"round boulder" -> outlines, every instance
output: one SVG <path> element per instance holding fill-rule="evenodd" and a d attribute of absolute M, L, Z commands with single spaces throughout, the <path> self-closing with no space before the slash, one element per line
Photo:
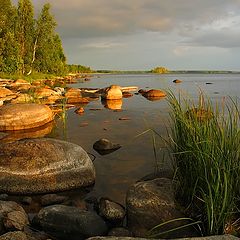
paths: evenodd
<path fill-rule="evenodd" d="M 148 91 L 142 93 L 144 97 L 148 98 L 149 96 L 149 98 L 160 97 L 165 97 L 166 95 L 166 93 L 161 90 L 156 89 L 152 89 Z"/>
<path fill-rule="evenodd" d="M 92 161 L 84 150 L 79 146 L 75 144 L 59 140 L 47 138 L 40 139 L 31 139 L 21 140 L 17 142 L 9 143 L 4 143 L 0 145 L 0 192 L 4 192 L 16 194 L 28 194 L 53 192 L 66 190 L 93 185 L 95 178 L 95 170 Z"/>
<path fill-rule="evenodd" d="M 174 192 L 172 182 L 173 180 L 165 178 L 158 178 L 153 180 L 143 182 L 139 182 L 132 186 L 129 190 L 127 194 L 126 200 L 127 214 L 127 219 L 129 230 L 133 232 L 134 236 L 141 237 L 145 237 L 149 230 L 158 225 L 167 221 L 184 217 L 184 216 L 177 208 L 175 204 Z M 184 228 L 176 232 L 172 231 L 161 236 L 161 238 L 168 238 L 187 237 L 191 236 L 196 232 L 192 229 Z M 160 231 L 164 232 L 178 227 L 187 224 L 186 221 L 177 221 L 162 227 Z"/>
<path fill-rule="evenodd" d="M 66 206 L 62 205 L 54 205 L 52 206 L 46 207 L 40 210 L 40 211 L 33 221 L 36 226 L 43 230 L 50 235 L 60 239 L 69 239 L 74 240 L 85 239 L 89 237 L 96 236 L 100 236 L 105 235 L 108 230 L 107 226 L 103 219 L 98 215 L 94 212 L 82 210 L 75 207 Z"/>
<path fill-rule="evenodd" d="M 23 104 L 9 104 L 5 105 L 0 108 L 0 131 L 11 130 L 15 130 L 28 129 L 38 127 L 52 121 L 54 116 L 50 108 L 44 105 L 41 105 L 33 103 L 26 103 L 28 104 L 21 103 Z"/>
<path fill-rule="evenodd" d="M 102 95 L 102 98 L 111 100 L 118 99 L 122 99 L 122 94 L 121 87 L 117 85 L 111 85 L 110 87 L 106 88 Z"/>

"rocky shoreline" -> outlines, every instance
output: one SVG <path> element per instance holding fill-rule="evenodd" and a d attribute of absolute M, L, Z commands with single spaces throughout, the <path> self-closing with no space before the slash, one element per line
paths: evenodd
<path fill-rule="evenodd" d="M 4 131 L 0 145 L 0 201 L 0 240 L 8 239 L 51 240 L 49 239 L 63 240 L 67 239 L 76 240 L 91 238 L 92 240 L 99 239 L 139 239 L 147 237 L 153 237 L 156 233 L 149 230 L 161 223 L 170 221 L 169 225 L 163 227 L 157 234 L 163 239 L 170 239 L 190 237 L 198 239 L 199 234 L 193 226 L 178 228 L 184 224 L 187 226 L 188 222 L 174 198 L 174 188 L 170 170 L 164 170 L 157 175 L 139 181 L 128 189 L 125 206 L 106 198 L 84 198 L 80 200 L 72 199 L 61 191 L 79 188 L 91 188 L 95 181 L 95 171 L 92 161 L 84 150 L 78 145 L 58 140 L 45 138 L 46 132 L 51 131 L 51 124 L 56 114 L 72 107 L 76 107 L 76 114 L 84 114 L 84 105 L 101 97 L 102 101 L 107 108 L 117 110 L 121 109 L 121 101 L 123 97 L 132 97 L 131 90 L 153 102 L 163 98 L 167 95 L 159 89 L 141 90 L 134 86 L 130 87 L 122 87 L 114 85 L 101 89 L 88 89 L 68 88 L 67 84 L 77 82 L 73 77 L 62 79 L 36 81 L 31 84 L 24 80 L 12 80 L 0 79 L 0 127 L 0 131 Z M 113 144 L 104 138 L 94 144 L 94 149 L 101 154 L 108 154 L 120 148 L 120 144 Z M 208 239 L 238 239 L 232 236 L 223 236 L 211 237 Z M 172 222 L 170 220 L 183 218 L 183 221 Z M 33 131 L 29 135 L 21 129 Z M 178 231 L 168 231 L 176 228 Z M 88 81 L 87 76 L 83 81 Z M 44 129 L 40 131 L 36 127 Z"/>

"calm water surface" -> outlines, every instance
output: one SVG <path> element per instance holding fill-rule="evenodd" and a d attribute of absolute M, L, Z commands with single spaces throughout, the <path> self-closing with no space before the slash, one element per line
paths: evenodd
<path fill-rule="evenodd" d="M 121 107 L 122 111 L 118 112 L 108 108 L 101 100 L 93 101 L 84 106 L 85 111 L 83 115 L 76 114 L 73 109 L 67 110 L 67 120 L 65 125 L 59 119 L 50 136 L 52 137 L 69 141 L 80 145 L 88 152 L 96 156 L 94 163 L 97 175 L 95 184 L 92 190 L 88 195 L 97 197 L 104 196 L 119 202 L 124 203 L 127 189 L 135 182 L 146 175 L 155 172 L 161 165 L 170 165 L 170 159 L 165 148 L 164 142 L 157 136 L 157 161 L 153 153 L 153 138 L 150 132 L 143 134 L 147 129 L 152 128 L 156 130 L 162 137 L 167 138 L 167 130 L 169 127 L 169 109 L 166 100 L 150 101 L 139 95 L 135 95 L 130 98 L 124 98 L 122 102 L 118 102 L 116 107 Z M 216 75 L 200 75 L 196 74 L 192 75 L 150 75 L 108 75 L 94 76 L 90 81 L 82 82 L 68 86 L 79 88 L 103 88 L 112 84 L 116 84 L 122 86 L 137 86 L 144 89 L 151 88 L 170 90 L 176 94 L 180 93 L 184 95 L 188 95 L 196 99 L 200 90 L 207 94 L 214 101 L 221 100 L 225 97 L 230 96 L 234 98 L 239 96 L 240 84 L 240 75 L 236 74 Z M 92 147 L 93 143 L 101 138 L 106 138 L 115 143 L 120 143 L 122 148 L 108 155 L 102 156 L 95 152 Z M 174 84 L 172 81 L 177 78 L 184 81 L 180 84 Z M 119 117 L 126 117 L 131 120 L 120 121 Z M 96 111 L 91 109 L 102 109 Z"/>

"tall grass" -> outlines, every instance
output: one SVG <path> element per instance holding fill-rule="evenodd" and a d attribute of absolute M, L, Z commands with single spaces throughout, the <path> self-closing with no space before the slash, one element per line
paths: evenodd
<path fill-rule="evenodd" d="M 238 207 L 240 184 L 240 115 L 237 103 L 231 99 L 227 102 L 219 104 L 214 104 L 208 99 L 201 94 L 197 103 L 188 98 L 177 97 L 170 92 L 168 96 L 168 101 L 171 108 L 171 118 L 173 122 L 172 128 L 171 145 L 174 155 L 177 180 L 177 196 L 189 211 L 193 211 L 195 219 L 203 221 L 203 230 L 206 235 L 222 234 L 227 231 L 227 226 L 232 223 L 240 216 Z"/>

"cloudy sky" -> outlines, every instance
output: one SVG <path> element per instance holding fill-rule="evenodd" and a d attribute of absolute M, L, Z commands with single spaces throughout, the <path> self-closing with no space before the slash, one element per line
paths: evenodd
<path fill-rule="evenodd" d="M 36 9 L 40 9 L 43 3 L 50 2 L 52 6 L 52 11 L 58 23 L 57 30 L 62 39 L 68 62 L 90 66 L 94 69 L 146 70 L 158 66 L 164 66 L 172 70 L 185 69 L 240 70 L 240 0 L 46 0 L 33 0 Z"/>

